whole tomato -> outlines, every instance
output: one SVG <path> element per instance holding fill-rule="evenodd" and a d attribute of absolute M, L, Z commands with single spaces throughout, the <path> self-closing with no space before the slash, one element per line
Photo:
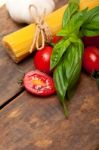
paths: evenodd
<path fill-rule="evenodd" d="M 98 47 L 99 49 L 99 34 L 98 36 L 88 37 L 87 36 L 83 37 L 83 40 L 85 47 L 92 46 Z"/>
<path fill-rule="evenodd" d="M 88 47 L 86 48 L 85 49 L 83 59 L 83 67 L 86 71 L 87 72 L 90 74 L 95 71 L 99 71 L 99 48 L 93 47 Z"/>
<path fill-rule="evenodd" d="M 56 44 L 58 42 L 63 38 L 61 36 L 57 36 L 55 35 L 52 40 L 52 43 Z"/>
<path fill-rule="evenodd" d="M 52 52 L 52 49 L 54 49 L 50 46 L 46 46 L 41 50 L 37 51 L 34 57 L 34 64 L 35 68 L 41 71 L 49 74 L 50 72 L 50 60 Z"/>

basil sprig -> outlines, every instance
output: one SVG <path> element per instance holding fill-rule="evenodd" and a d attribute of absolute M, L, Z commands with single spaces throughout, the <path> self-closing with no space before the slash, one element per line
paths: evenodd
<path fill-rule="evenodd" d="M 82 36 L 86 35 L 89 36 L 98 35 L 99 33 L 99 8 L 98 6 L 91 10 L 87 10 L 89 9 L 87 8 L 81 11 L 79 9 L 79 0 L 70 0 L 69 3 L 69 4 L 65 11 L 63 16 L 62 27 L 58 34 L 59 36 L 63 36 L 63 39 L 60 41 L 54 46 L 51 58 L 50 65 L 51 70 L 55 68 L 53 75 L 54 80 L 57 93 L 58 96 L 60 101 L 63 106 L 64 110 L 64 113 L 66 117 L 68 116 L 68 112 L 67 108 L 65 104 L 65 97 L 67 100 L 70 96 L 79 78 L 81 70 L 82 64 L 82 59 L 84 46 L 81 40 Z"/>

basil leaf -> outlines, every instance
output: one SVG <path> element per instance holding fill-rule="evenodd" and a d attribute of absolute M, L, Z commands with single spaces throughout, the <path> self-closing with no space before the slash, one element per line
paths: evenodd
<path fill-rule="evenodd" d="M 67 118 L 68 116 L 68 111 L 64 100 L 65 98 L 66 90 L 67 92 L 68 83 L 64 73 L 64 68 L 62 60 L 61 62 L 56 68 L 54 72 L 53 77 L 55 84 L 55 86 L 57 90 L 57 94 L 59 98 L 61 104 L 62 104 L 64 110 L 64 114 Z"/>
<path fill-rule="evenodd" d="M 69 35 L 68 29 L 67 31 L 65 28 L 62 28 L 57 34 L 57 36 L 61 36 L 68 37 Z"/>
<path fill-rule="evenodd" d="M 77 43 L 81 42 L 81 41 L 77 35 L 72 33 L 69 38 L 69 39 L 71 42 L 72 43 Z"/>
<path fill-rule="evenodd" d="M 77 35 L 79 34 L 79 31 L 82 25 L 86 19 L 86 14 L 88 9 L 87 8 L 82 11 L 78 12 L 75 14 L 73 16 L 66 26 L 66 27 L 61 30 L 58 34 L 60 36 L 64 36 L 69 37 L 71 33 L 72 34 L 73 33 Z"/>
<path fill-rule="evenodd" d="M 79 73 L 81 69 L 82 59 L 83 46 L 82 41 L 81 43 L 71 44 L 71 46 L 69 47 L 65 57 L 64 64 L 64 68 L 66 69 L 65 72 L 65 76 L 67 77 L 68 83 L 68 87 L 71 87 L 75 85 L 75 83 L 78 79 L 75 77 L 79 76 Z"/>
<path fill-rule="evenodd" d="M 83 36 L 94 36 L 99 34 L 99 6 L 98 6 L 93 9 L 89 10 L 86 14 L 86 19 L 81 28 L 81 33 L 82 31 Z"/>
<path fill-rule="evenodd" d="M 75 85 L 79 77 L 81 69 L 82 59 L 83 45 L 81 41 L 79 42 L 81 43 L 72 44 L 70 45 L 65 53 L 64 57 L 62 57 L 62 61 L 60 63 L 56 68 L 55 72 L 54 73 L 54 80 L 57 92 L 58 95 L 61 102 L 63 103 L 64 99 L 65 101 L 65 96 L 67 92 L 70 89 Z"/>
<path fill-rule="evenodd" d="M 65 29 L 65 30 L 69 30 L 69 33 L 74 33 L 78 35 L 80 28 L 85 20 L 86 19 L 86 15 L 87 9 L 84 9 L 83 11 L 76 13 L 73 17 L 73 19 L 72 17 L 66 28 Z"/>
<path fill-rule="evenodd" d="M 94 18 L 93 19 L 90 24 L 87 24 L 85 28 L 87 28 L 93 30 L 99 30 L 99 16 L 97 16 Z M 96 21 L 96 19 L 97 19 L 97 20 Z"/>
<path fill-rule="evenodd" d="M 81 0 L 69 0 L 69 3 L 74 3 L 79 5 L 80 1 Z"/>
<path fill-rule="evenodd" d="M 79 78 L 82 66 L 82 59 L 84 46 L 81 40 L 78 44 L 77 42 L 76 48 L 77 46 L 78 50 L 76 57 L 77 55 L 77 59 L 78 63 L 74 66 L 76 67 L 72 68 L 70 80 L 69 79 L 67 94 L 66 94 L 69 99 L 71 97 L 71 93 L 73 90 L 73 89 Z"/>
<path fill-rule="evenodd" d="M 62 26 L 63 28 L 66 27 L 67 24 L 67 25 L 71 18 L 78 11 L 79 8 L 79 2 L 78 2 L 79 0 L 72 0 L 70 2 L 64 13 L 64 16 L 63 16 Z M 74 1 L 76 1 L 75 3 Z M 77 2 L 78 2 L 78 3 Z"/>
<path fill-rule="evenodd" d="M 95 36 L 99 35 L 99 30 L 94 30 L 84 29 L 81 31 L 82 35 L 83 36 L 87 36 L 92 37 L 90 36 Z"/>
<path fill-rule="evenodd" d="M 62 62 L 60 65 L 56 67 L 53 77 L 55 82 L 55 86 L 57 90 L 57 93 L 61 101 L 64 101 L 65 96 L 68 85 L 68 83 L 66 77 L 64 73 L 64 66 Z"/>
<path fill-rule="evenodd" d="M 57 65 L 60 60 L 60 59 L 70 44 L 70 40 L 69 39 L 65 40 L 67 39 L 64 39 L 62 40 L 55 45 L 53 49 L 52 56 L 51 54 L 50 68 L 52 69 Z"/>
<path fill-rule="evenodd" d="M 81 26 L 83 27 L 87 28 L 85 27 L 91 24 L 95 21 L 97 21 L 95 22 L 99 21 L 99 6 L 98 6 L 94 8 L 88 11 L 87 11 L 86 15 L 86 19 L 83 25 Z"/>

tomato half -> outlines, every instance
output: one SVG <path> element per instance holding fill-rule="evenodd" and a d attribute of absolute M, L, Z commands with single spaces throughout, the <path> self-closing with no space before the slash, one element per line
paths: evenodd
<path fill-rule="evenodd" d="M 31 71 L 27 73 L 24 77 L 23 82 L 23 84 L 26 89 L 26 90 L 32 94 L 42 96 L 47 96 L 51 95 L 55 93 L 55 89 L 53 79 L 49 76 L 44 73 L 41 72 L 37 70 L 33 71 Z"/>
<path fill-rule="evenodd" d="M 99 49 L 95 47 L 89 47 L 85 48 L 83 59 L 83 67 L 87 72 L 91 74 L 93 71 L 99 71 Z"/>
<path fill-rule="evenodd" d="M 50 46 L 46 46 L 41 50 L 36 52 L 36 53 L 34 57 L 34 64 L 35 68 L 41 71 L 49 74 L 50 72 L 50 60 L 52 52 L 52 49 L 54 49 Z"/>

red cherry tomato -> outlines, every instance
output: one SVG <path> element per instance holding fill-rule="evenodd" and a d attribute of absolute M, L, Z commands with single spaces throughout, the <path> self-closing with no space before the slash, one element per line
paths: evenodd
<path fill-rule="evenodd" d="M 83 37 L 83 40 L 85 47 L 92 46 L 98 47 L 99 49 L 99 34 L 98 36 L 90 37 Z"/>
<path fill-rule="evenodd" d="M 58 42 L 63 38 L 60 36 L 54 36 L 52 40 L 52 43 L 56 44 Z"/>
<path fill-rule="evenodd" d="M 41 72 L 37 70 L 33 71 L 31 71 L 27 73 L 24 77 L 23 82 L 23 84 L 25 88 L 29 93 L 40 96 L 47 96 L 51 95 L 55 93 L 55 89 L 53 79 L 49 76 L 44 73 Z"/>
<path fill-rule="evenodd" d="M 52 52 L 52 48 L 53 49 L 51 46 L 47 46 L 45 47 L 41 50 L 36 52 L 35 56 L 34 57 L 34 62 L 35 68 L 41 71 L 49 74 L 50 72 L 50 60 Z"/>
<path fill-rule="evenodd" d="M 83 66 L 85 70 L 89 73 L 92 73 L 94 71 L 99 71 L 99 49 L 95 47 L 88 47 L 86 48 L 85 49 L 83 59 Z"/>

